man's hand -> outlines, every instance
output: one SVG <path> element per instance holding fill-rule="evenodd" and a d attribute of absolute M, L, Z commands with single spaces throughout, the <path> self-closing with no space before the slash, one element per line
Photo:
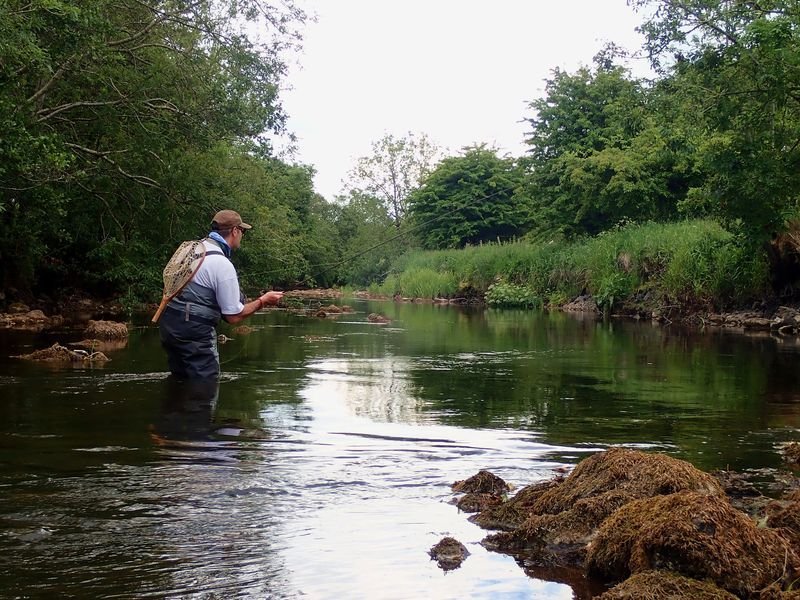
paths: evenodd
<path fill-rule="evenodd" d="M 269 291 L 258 298 L 264 306 L 269 305 L 277 305 L 280 301 L 284 294 L 283 292 L 275 291 Z"/>

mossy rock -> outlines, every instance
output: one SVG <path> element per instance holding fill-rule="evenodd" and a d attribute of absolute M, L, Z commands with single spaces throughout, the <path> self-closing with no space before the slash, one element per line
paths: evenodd
<path fill-rule="evenodd" d="M 675 573 L 664 571 L 646 571 L 635 575 L 614 587 L 597 598 L 597 600 L 739 600 L 736 596 L 720 588 L 711 582 L 695 580 Z"/>
<path fill-rule="evenodd" d="M 451 537 L 445 537 L 432 547 L 428 553 L 432 559 L 437 561 L 438 566 L 445 571 L 452 570 L 460 567 L 462 563 L 470 554 L 466 547 L 459 541 Z"/>
<path fill-rule="evenodd" d="M 775 582 L 789 582 L 800 576 L 800 558 L 789 542 L 776 531 L 758 527 L 755 522 L 731 506 L 724 497 L 687 491 L 629 502 L 604 521 L 588 548 L 586 564 L 589 574 L 618 582 L 636 574 L 655 569 L 673 571 L 692 578 L 712 581 L 720 587 L 741 597 L 751 598 L 760 590 Z"/>
<path fill-rule="evenodd" d="M 510 486 L 501 478 L 486 470 L 480 470 L 477 474 L 472 476 L 465 480 L 459 480 L 452 484 L 451 488 L 453 492 L 460 493 L 475 493 L 504 494 L 510 490 Z"/>
<path fill-rule="evenodd" d="M 95 320 L 89 320 L 85 333 L 88 337 L 103 340 L 120 340 L 128 338 L 128 333 L 127 324 L 113 321 Z"/>

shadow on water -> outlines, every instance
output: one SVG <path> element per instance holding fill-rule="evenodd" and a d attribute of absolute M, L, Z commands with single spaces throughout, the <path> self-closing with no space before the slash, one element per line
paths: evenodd
<path fill-rule="evenodd" d="M 219 395 L 219 383 L 218 379 L 202 380 L 180 380 L 170 375 L 165 381 L 165 389 L 159 417 L 154 425 L 151 437 L 156 444 L 163 445 L 171 441 L 182 441 L 209 440 L 213 431 L 212 422 Z"/>

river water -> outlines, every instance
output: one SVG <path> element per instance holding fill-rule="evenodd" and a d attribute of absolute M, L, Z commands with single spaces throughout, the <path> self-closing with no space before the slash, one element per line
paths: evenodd
<path fill-rule="evenodd" d="M 614 444 L 669 453 L 706 470 L 778 467 L 777 443 L 800 440 L 800 349 L 795 341 L 722 332 L 690 332 L 644 323 L 583 320 L 568 315 L 351 301 L 354 313 L 325 320 L 277 310 L 256 315 L 246 323 L 256 330 L 244 335 L 223 327 L 230 340 L 220 347 L 224 374 L 218 386 L 188 388 L 169 380 L 155 327 L 134 326 L 127 348 L 108 352 L 112 362 L 93 368 L 28 363 L 10 356 L 83 338 L 78 330 L 41 334 L 4 332 L 0 338 L 0 597 L 171 598 L 518 598 L 569 599 L 586 594 L 554 578 L 530 576 L 512 558 L 484 550 L 478 543 L 486 535 L 451 504 L 450 484 L 487 468 L 517 487 L 547 479 L 593 452 Z M 426 552 L 446 534 L 462 541 L 471 554 L 459 569 L 444 573 Z M 366 319 L 374 311 L 393 319 L 377 326 Z"/>

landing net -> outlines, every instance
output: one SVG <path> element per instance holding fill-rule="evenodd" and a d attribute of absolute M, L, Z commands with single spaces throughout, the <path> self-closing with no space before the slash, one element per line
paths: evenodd
<path fill-rule="evenodd" d="M 187 285 L 202 263 L 206 254 L 205 246 L 202 241 L 186 241 L 179 246 L 163 270 L 163 295 L 161 303 L 152 319 L 153 324 L 157 322 L 169 302 Z"/>

